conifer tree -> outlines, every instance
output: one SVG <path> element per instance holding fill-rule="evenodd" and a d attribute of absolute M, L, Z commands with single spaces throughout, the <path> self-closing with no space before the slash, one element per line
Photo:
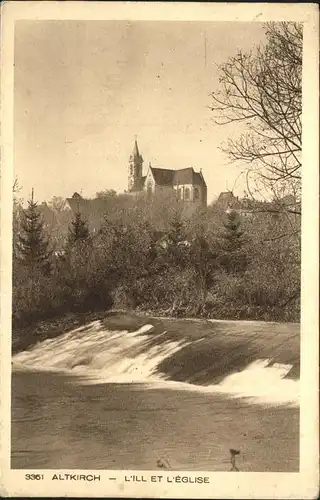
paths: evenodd
<path fill-rule="evenodd" d="M 248 261 L 246 254 L 243 247 L 245 242 L 244 234 L 241 228 L 241 221 L 239 215 L 234 210 L 227 214 L 227 219 L 224 225 L 224 231 L 222 245 L 222 250 L 221 263 L 223 268 L 230 273 L 234 273 L 245 271 Z"/>
<path fill-rule="evenodd" d="M 238 250 L 242 247 L 243 241 L 243 233 L 241 229 L 241 224 L 239 216 L 235 211 L 230 211 L 232 212 L 228 213 L 226 222 L 224 222 L 224 226 L 225 230 L 224 235 L 224 241 L 223 246 L 225 250 L 229 251 L 233 251 Z"/>
<path fill-rule="evenodd" d="M 168 245 L 166 253 L 166 259 L 168 264 L 174 266 L 181 267 L 185 266 L 188 254 L 188 250 L 184 243 L 186 239 L 186 229 L 181 217 L 178 213 L 174 213 L 170 221 L 170 225 L 168 235 Z"/>
<path fill-rule="evenodd" d="M 185 230 L 183 222 L 181 221 L 181 217 L 176 213 L 175 212 L 170 222 L 170 226 L 168 236 L 170 241 L 172 245 L 177 245 L 182 242 L 185 238 Z"/>
<path fill-rule="evenodd" d="M 20 262 L 34 270 L 37 268 L 43 271 L 48 271 L 50 267 L 49 258 L 50 260 L 49 242 L 44 232 L 44 227 L 41 215 L 38 209 L 37 202 L 34 201 L 34 194 L 32 189 L 32 195 L 28 202 L 28 208 L 22 213 L 20 229 L 18 237 L 18 253 Z"/>
<path fill-rule="evenodd" d="M 78 210 L 78 212 L 76 212 L 74 218 L 71 222 L 69 228 L 68 241 L 69 245 L 72 245 L 79 241 L 88 241 L 89 237 L 89 230 L 87 225 L 87 221 L 83 219 L 81 214 Z"/>

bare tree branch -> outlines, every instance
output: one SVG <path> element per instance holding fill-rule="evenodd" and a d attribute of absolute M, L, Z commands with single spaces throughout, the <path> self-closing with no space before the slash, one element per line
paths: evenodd
<path fill-rule="evenodd" d="M 220 88 L 211 94 L 213 117 L 215 123 L 222 125 L 233 123 L 243 123 L 242 131 L 237 139 L 230 139 L 221 148 L 229 157 L 231 161 L 243 161 L 250 164 L 250 169 L 263 184 L 264 188 L 268 187 L 272 192 L 274 184 L 281 185 L 282 191 L 286 185 L 287 193 L 293 193 L 300 200 L 301 176 L 302 130 L 301 125 L 302 101 L 302 62 L 303 32 L 301 24 L 293 22 L 276 23 L 272 22 L 265 25 L 267 42 L 254 52 L 246 53 L 240 52 L 218 68 Z"/>

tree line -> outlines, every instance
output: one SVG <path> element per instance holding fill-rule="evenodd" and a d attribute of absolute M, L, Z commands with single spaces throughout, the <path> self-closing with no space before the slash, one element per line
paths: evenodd
<path fill-rule="evenodd" d="M 87 221 L 81 212 L 74 213 L 62 251 L 56 252 L 48 228 L 44 226 L 40 210 L 33 196 L 28 200 L 28 207 L 19 213 L 19 223 L 14 219 L 13 272 L 13 325 L 18 328 L 43 319 L 58 317 L 70 312 L 104 311 L 110 308 L 116 308 L 145 311 L 163 315 L 234 319 L 299 320 L 300 276 L 300 234 L 291 230 L 296 221 L 286 214 L 259 213 L 247 219 L 232 210 L 227 213 L 217 206 L 191 208 L 169 196 L 157 195 L 152 199 L 125 197 L 114 197 L 114 203 L 102 219 L 98 231 L 90 231 Z"/>

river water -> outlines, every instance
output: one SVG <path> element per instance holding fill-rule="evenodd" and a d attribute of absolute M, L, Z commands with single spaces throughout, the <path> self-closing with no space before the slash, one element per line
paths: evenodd
<path fill-rule="evenodd" d="M 96 322 L 53 339 L 49 339 L 13 357 L 12 395 L 12 443 L 11 468 L 46 469 L 157 469 L 164 462 L 169 469 L 186 470 L 230 471 L 230 448 L 238 449 L 237 466 L 240 471 L 299 471 L 299 430 L 298 381 L 287 377 L 291 366 L 275 356 L 271 362 L 263 358 L 245 363 L 246 368 L 224 373 L 224 377 L 212 380 L 211 384 L 193 384 L 188 377 L 181 381 L 185 370 L 179 357 L 184 350 L 184 357 L 190 361 L 190 351 L 198 360 L 200 345 L 212 338 L 211 327 L 201 331 L 192 341 L 184 331 L 184 336 L 167 335 L 163 325 L 146 324 L 132 332 L 107 329 L 105 324 Z M 197 381 L 208 376 L 208 366 L 200 369 L 197 363 Z M 214 341 L 212 345 L 217 347 L 218 339 L 217 335 Z M 226 338 L 229 331 L 226 324 L 224 328 Z M 230 354 L 231 336 L 227 340 Z M 209 344 L 205 344 L 204 352 L 208 351 Z M 244 330 L 251 329 L 244 324 Z"/>

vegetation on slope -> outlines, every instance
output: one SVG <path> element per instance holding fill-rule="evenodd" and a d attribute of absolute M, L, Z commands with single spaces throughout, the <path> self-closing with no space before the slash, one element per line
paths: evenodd
<path fill-rule="evenodd" d="M 234 212 L 226 213 L 213 205 L 206 209 L 199 207 L 192 210 L 171 197 L 158 196 L 150 200 L 142 198 L 137 200 L 121 196 L 102 220 L 99 230 L 90 232 L 81 214 L 75 214 L 62 252 L 54 252 L 54 244 L 47 227 L 42 226 L 35 202 L 19 215 L 21 219 L 15 239 L 13 258 L 13 328 L 21 328 L 38 321 L 71 313 L 81 313 L 107 310 L 111 308 L 144 311 L 170 316 L 236 319 L 258 319 L 284 321 L 299 321 L 300 265 L 300 235 L 293 227 L 299 228 L 299 220 L 288 214 L 253 213 L 248 219 Z M 36 221 L 35 225 L 29 222 L 31 209 Z"/>

